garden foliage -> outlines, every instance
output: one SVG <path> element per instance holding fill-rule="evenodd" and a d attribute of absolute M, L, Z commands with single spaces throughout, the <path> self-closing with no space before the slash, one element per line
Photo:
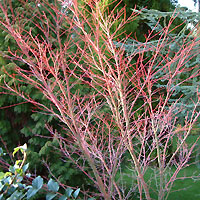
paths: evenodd
<path fill-rule="evenodd" d="M 40 176 L 35 177 L 34 179 L 32 178 L 30 173 L 27 173 L 28 168 L 30 163 L 26 163 L 27 155 L 27 145 L 25 144 L 22 146 L 16 147 L 13 152 L 13 157 L 19 150 L 23 155 L 23 160 L 16 160 L 14 166 L 10 165 L 9 167 L 9 171 L 4 173 L 5 172 L 0 172 L 0 193 L 1 191 L 0 199 L 2 200 L 6 199 L 9 200 L 13 200 L 34 199 L 32 198 L 36 196 L 37 192 L 38 194 L 42 189 L 46 191 L 42 193 L 46 193 L 46 200 L 56 199 L 54 197 L 58 197 L 59 200 L 76 199 L 79 193 L 80 189 L 75 190 L 75 191 L 71 188 L 69 188 L 69 187 L 64 190 L 64 194 L 60 194 L 59 191 L 59 183 L 58 183 L 52 179 L 49 180 L 47 184 L 44 184 L 44 179 Z M 5 154 L 2 149 L 0 149 L 1 153 L 0 157 L 5 156 Z M 27 180 L 25 179 L 29 179 L 29 181 Z M 31 183 L 27 183 L 31 181 Z"/>
<path fill-rule="evenodd" d="M 165 28 L 171 17 L 175 17 L 179 19 L 173 24 L 170 28 L 172 30 L 168 35 L 168 43 L 164 49 L 163 47 L 161 54 L 167 56 L 173 57 L 175 52 L 178 52 L 180 48 L 184 43 L 189 42 L 196 36 L 197 43 L 199 41 L 198 32 L 198 23 L 200 19 L 200 13 L 196 13 L 189 11 L 181 12 L 180 8 L 172 12 L 164 12 L 153 10 L 143 9 L 142 11 L 138 11 L 140 14 L 140 19 L 145 20 L 148 27 L 158 33 L 159 36 L 162 36 L 164 28 Z M 185 115 L 190 112 L 193 107 L 194 103 L 198 101 L 198 96 L 200 84 L 199 71 L 199 67 L 198 67 L 200 60 L 200 55 L 191 53 L 190 58 L 185 64 L 185 67 L 189 70 L 184 73 L 180 74 L 176 82 L 177 84 L 184 80 L 188 79 L 193 74 L 193 78 L 182 84 L 177 85 L 174 89 L 174 92 L 170 101 L 174 102 L 181 98 L 177 104 L 176 103 L 177 107 L 185 107 L 179 114 L 180 119 L 184 120 Z M 134 53 L 136 49 L 141 46 L 144 46 L 145 50 L 150 54 L 156 51 L 156 48 L 154 48 L 159 41 L 160 40 L 156 38 L 145 43 L 140 42 L 136 40 L 129 39 L 126 44 L 122 44 L 116 43 L 117 46 L 123 46 L 128 54 Z M 165 79 L 158 82 L 156 88 L 160 88 L 167 87 Z M 192 35 L 189 34 L 189 31 L 192 26 L 195 29 Z M 158 76 L 162 77 L 165 74 L 161 71 Z M 177 62 L 173 63 L 173 67 L 176 68 Z M 180 24 L 177 29 L 176 26 L 178 20 Z M 160 60 L 159 59 L 155 65 L 159 64 Z M 199 106 L 198 106 L 196 111 L 200 111 Z M 169 56 L 169 48 L 172 53 Z M 198 45 L 195 48 L 200 49 Z M 138 49 L 138 53 L 142 50 Z M 191 50 L 195 52 L 196 49 Z M 196 124 L 199 126 L 200 122 Z M 198 93 L 196 92 L 198 87 Z"/>
<path fill-rule="evenodd" d="M 1 106 L 0 119 L 1 138 L 7 145 L 7 147 L 11 152 L 14 147 L 25 143 L 29 144 L 28 158 L 27 159 L 30 164 L 29 169 L 34 171 L 37 170 L 37 173 L 48 177 L 49 172 L 43 164 L 45 162 L 50 163 L 50 167 L 51 171 L 56 177 L 60 177 L 61 182 L 74 186 L 78 184 L 81 185 L 85 177 L 80 174 L 69 160 L 63 163 L 61 159 L 61 154 L 54 148 L 58 147 L 58 143 L 50 136 L 48 131 L 45 127 L 46 123 L 53 125 L 60 132 L 62 128 L 59 125 L 58 121 L 52 116 L 45 115 L 38 111 L 38 107 L 26 102 L 21 98 L 15 95 L 12 95 L 1 87 L 0 90 L 0 108 Z M 9 34 L 3 28 L 0 31 L 0 49 L 1 53 L 0 62 L 0 74 L 1 78 L 0 81 L 3 85 L 5 80 L 9 85 L 13 85 L 13 81 L 12 77 L 7 76 L 6 73 L 11 74 L 15 74 L 15 64 L 7 58 L 2 56 L 7 53 L 8 47 L 13 51 L 17 50 L 17 44 Z M 44 104 L 49 103 L 43 97 L 42 93 L 30 85 L 24 84 L 20 82 L 20 90 L 31 95 L 35 99 L 44 103 Z M 24 19 L 29 18 L 29 13 L 30 14 L 28 5 L 35 6 L 34 2 L 27 3 L 25 9 L 23 1 L 14 1 L 12 4 L 14 10 L 24 15 Z M 27 22 L 25 26 L 27 30 L 32 28 L 36 35 L 41 33 L 40 29 L 35 28 L 33 24 Z M 26 69 L 26 64 L 20 62 L 16 63 L 22 68 Z M 46 12 L 44 8 L 40 8 L 42 12 Z M 58 152 L 52 157 L 52 152 L 53 152 Z M 1 17 L 5 16 L 1 11 Z M 1 146 L 4 147 L 3 143 Z"/>

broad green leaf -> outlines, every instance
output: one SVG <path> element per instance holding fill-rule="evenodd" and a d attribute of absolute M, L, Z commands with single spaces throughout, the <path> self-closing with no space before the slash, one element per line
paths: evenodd
<path fill-rule="evenodd" d="M 26 184 L 22 184 L 21 182 L 19 183 L 18 184 L 18 188 L 21 189 L 28 189 L 28 185 L 27 187 Z M 23 181 L 23 176 L 22 179 Z"/>
<path fill-rule="evenodd" d="M 40 189 L 36 189 L 32 187 L 27 191 L 27 199 L 29 199 L 35 195 L 39 190 Z"/>
<path fill-rule="evenodd" d="M 79 188 L 73 193 L 73 197 L 76 199 L 80 191 L 80 188 Z"/>
<path fill-rule="evenodd" d="M 43 178 L 42 178 L 39 176 L 37 177 L 33 180 L 32 185 L 35 189 L 39 189 L 38 190 L 42 188 L 43 184 Z"/>
<path fill-rule="evenodd" d="M 19 168 L 18 167 L 15 171 L 15 173 L 22 175 L 23 174 L 23 170 Z"/>
<path fill-rule="evenodd" d="M 14 175 L 16 168 L 15 166 L 10 166 L 9 168 L 9 172 L 13 173 Z"/>
<path fill-rule="evenodd" d="M 0 192 L 4 187 L 4 183 L 3 185 L 0 181 Z M 1 199 L 1 198 L 0 197 L 0 199 Z"/>
<path fill-rule="evenodd" d="M 25 145 L 14 148 L 13 155 L 13 156 L 20 150 L 22 153 L 27 150 L 27 144 L 23 144 Z"/>
<path fill-rule="evenodd" d="M 4 172 L 0 172 L 0 180 L 4 178 L 5 173 Z"/>
<path fill-rule="evenodd" d="M 46 200 L 50 200 L 54 198 L 57 194 L 49 193 L 46 195 Z"/>
<path fill-rule="evenodd" d="M 23 195 L 23 193 L 16 190 L 9 198 L 6 199 L 9 200 L 17 200 L 21 199 L 22 195 Z"/>
<path fill-rule="evenodd" d="M 25 173 L 29 166 L 29 163 L 28 163 L 22 167 L 23 172 Z"/>
<path fill-rule="evenodd" d="M 62 196 L 57 200 L 67 200 L 68 197 L 64 195 Z"/>
<path fill-rule="evenodd" d="M 94 200 L 96 199 L 92 197 L 87 200 Z"/>
<path fill-rule="evenodd" d="M 6 172 L 4 175 L 4 177 L 7 177 L 12 175 L 12 173 L 10 172 Z"/>
<path fill-rule="evenodd" d="M 73 191 L 73 189 L 69 188 L 68 187 L 65 191 L 65 194 L 68 196 L 66 197 L 70 197 Z"/>
<path fill-rule="evenodd" d="M 57 192 L 59 188 L 59 184 L 53 180 L 51 178 L 48 182 L 47 187 L 48 185 L 48 190 L 55 192 Z"/>
<path fill-rule="evenodd" d="M 2 180 L 4 180 L 4 184 L 7 186 L 11 184 L 12 182 L 12 178 L 9 176 L 4 176 L 6 177 Z M 5 175 L 7 173 L 6 171 Z M 8 173 L 9 173 L 9 172 L 8 171 Z"/>

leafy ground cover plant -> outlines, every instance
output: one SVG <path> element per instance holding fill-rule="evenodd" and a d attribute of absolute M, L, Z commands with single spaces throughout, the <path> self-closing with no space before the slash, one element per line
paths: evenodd
<path fill-rule="evenodd" d="M 64 194 L 59 193 L 59 183 L 58 183 L 52 179 L 49 180 L 47 184 L 44 183 L 44 179 L 40 176 L 38 176 L 31 181 L 31 185 L 30 183 L 29 185 L 25 179 L 31 177 L 31 174 L 27 173 L 28 167 L 29 167 L 29 163 L 25 164 L 27 157 L 27 145 L 25 144 L 22 146 L 16 147 L 13 152 L 13 157 L 19 150 L 23 155 L 23 160 L 16 160 L 14 166 L 10 165 L 9 167 L 9 171 L 5 172 L 1 171 L 0 174 L 0 193 L 1 191 L 0 199 L 3 200 L 5 199 L 12 200 L 33 199 L 34 196 L 44 188 L 45 188 L 46 198 L 48 200 L 55 199 L 56 197 L 60 197 L 56 199 L 62 200 L 71 199 L 76 199 L 79 193 L 80 189 L 73 191 L 73 189 L 69 188 L 69 187 L 65 189 Z M 5 156 L 5 154 L 2 149 L 0 149 L 1 153 L 0 157 L 1 156 Z"/>
<path fill-rule="evenodd" d="M 188 69 L 185 65 L 199 53 L 199 41 L 194 37 L 183 39 L 176 52 L 171 50 L 170 45 L 173 41 L 169 35 L 173 31 L 170 27 L 177 16 L 173 15 L 164 28 L 157 34 L 156 27 L 146 36 L 146 42 L 138 44 L 128 55 L 125 47 L 129 37 L 119 40 L 120 30 L 128 23 L 136 18 L 139 12 L 134 12 L 127 18 L 125 8 L 120 10 L 115 7 L 116 12 L 109 10 L 99 1 L 86 1 L 82 4 L 77 1 L 59 1 L 51 2 L 43 0 L 28 6 L 24 0 L 24 4 L 30 12 L 30 18 L 25 20 L 22 13 L 15 13 L 12 9 L 11 5 L 7 6 L 6 2 L 0 4 L 1 9 L 4 15 L 0 20 L 1 24 L 15 40 L 19 48 L 15 51 L 8 50 L 8 54 L 3 56 L 12 59 L 17 74 L 7 74 L 13 78 L 12 86 L 5 82 L 3 87 L 7 89 L 12 93 L 19 96 L 38 107 L 46 115 L 53 116 L 59 119 L 64 131 L 60 133 L 53 127 L 46 125 L 50 133 L 59 143 L 59 151 L 63 153 L 63 158 L 69 158 L 97 185 L 97 192 L 93 193 L 97 198 L 109 200 L 114 199 L 128 199 L 131 193 L 137 193 L 139 199 L 151 199 L 150 186 L 151 179 L 145 179 L 146 171 L 156 162 L 157 168 L 155 175 L 158 182 L 156 190 L 158 199 L 167 199 L 171 188 L 180 170 L 187 164 L 197 140 L 191 145 L 187 145 L 186 141 L 191 131 L 193 125 L 197 120 L 200 114 L 197 110 L 199 103 L 199 91 L 196 87 L 197 98 L 190 114 L 186 112 L 182 125 L 178 124 L 179 118 L 178 113 L 185 109 L 177 107 L 178 101 L 170 101 L 176 87 L 199 75 L 199 70 L 191 71 L 199 66 L 196 64 Z M 121 185 L 117 175 L 121 168 L 123 158 L 128 153 L 130 157 L 130 162 L 135 175 L 135 183 L 128 193 Z M 20 85 L 15 85 L 15 80 L 31 85 L 40 91 L 49 103 L 44 104 L 28 94 L 20 90 Z M 27 20 L 42 32 L 35 36 L 34 30 L 25 28 Z M 165 176 L 173 165 L 177 169 L 169 176 Z M 168 154 L 170 146 L 175 142 L 176 146 L 172 153 Z M 27 64 L 26 68 L 22 68 L 17 65 L 18 61 Z M 190 72 L 190 76 L 184 79 L 181 75 Z M 157 87 L 161 81 L 165 82 L 164 87 Z M 112 31 L 116 21 L 118 26 Z M 158 43 L 148 43 L 156 39 Z M 77 155 L 79 159 L 74 159 L 73 155 Z M 167 53 L 163 54 L 163 48 Z M 52 17 L 50 21 L 48 16 Z"/>

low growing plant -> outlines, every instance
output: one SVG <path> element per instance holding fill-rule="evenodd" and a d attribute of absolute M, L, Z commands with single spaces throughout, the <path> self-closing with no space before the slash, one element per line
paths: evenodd
<path fill-rule="evenodd" d="M 21 152 L 23 156 L 23 160 L 16 160 L 14 166 L 10 165 L 9 167 L 9 171 L 5 172 L 1 171 L 0 174 L 0 194 L 1 192 L 0 199 L 3 200 L 14 200 L 33 199 L 33 197 L 35 197 L 37 193 L 41 192 L 41 190 L 45 188 L 46 198 L 46 200 L 56 199 L 63 200 L 72 199 L 76 199 L 79 193 L 80 189 L 74 190 L 70 188 L 69 187 L 65 189 L 64 194 L 59 193 L 59 189 L 60 187 L 58 183 L 52 179 L 50 179 L 47 183 L 47 184 L 44 183 L 44 179 L 40 176 L 35 177 L 31 182 L 32 183 L 28 184 L 26 179 L 31 177 L 31 174 L 27 173 L 27 172 L 29 165 L 28 163 L 24 164 L 27 158 L 27 145 L 25 144 L 22 146 L 20 146 L 14 149 L 13 153 L 13 157 L 19 150 Z M 6 156 L 1 147 L 0 151 L 1 155 L 0 156 Z"/>

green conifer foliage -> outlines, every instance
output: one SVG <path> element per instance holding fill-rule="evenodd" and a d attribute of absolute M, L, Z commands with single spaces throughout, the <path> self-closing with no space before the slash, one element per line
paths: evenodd
<path fill-rule="evenodd" d="M 61 159 L 61 154 L 57 154 L 53 157 L 51 156 L 53 152 L 57 152 L 55 141 L 53 141 L 53 137 L 49 137 L 49 131 L 45 128 L 46 124 L 53 126 L 61 133 L 62 128 L 58 122 L 53 117 L 41 112 L 38 112 L 37 106 L 27 103 L 21 98 L 14 95 L 10 95 L 8 91 L 1 87 L 0 88 L 0 136 L 6 143 L 10 151 L 16 146 L 26 143 L 29 143 L 28 160 L 30 164 L 30 170 L 36 170 L 38 174 L 49 175 L 47 168 L 42 164 L 44 159 L 50 166 L 51 170 L 56 177 L 60 177 L 61 182 L 68 184 L 70 180 L 72 186 L 85 180 L 75 168 L 74 170 L 74 166 L 68 159 L 65 163 Z M 11 86 L 18 83 L 17 78 L 22 79 L 16 75 L 14 68 L 15 64 L 26 70 L 28 66 L 10 58 L 11 57 L 4 57 L 7 52 L 8 47 L 15 51 L 16 43 L 4 29 L 0 29 L 0 82 L 1 86 L 6 82 Z M 33 35 L 37 35 L 40 37 L 44 37 L 43 32 L 32 23 L 28 22 L 26 18 L 32 18 L 32 10 L 35 10 L 35 14 L 38 12 L 45 12 L 47 16 L 48 20 L 52 20 L 52 16 L 50 16 L 48 10 L 51 7 L 37 7 L 37 2 L 32 2 L 28 3 L 24 6 L 23 2 L 17 1 L 11 3 L 15 12 L 20 12 L 24 17 L 21 22 L 25 24 L 26 31 L 32 29 Z M 45 99 L 43 94 L 27 83 L 20 83 L 20 90 L 27 94 L 32 98 L 49 105 L 49 100 Z M 89 88 L 84 88 L 80 84 L 80 91 L 84 93 L 89 91 Z M 4 18 L 4 14 L 0 12 L 0 17 Z M 50 41 L 57 46 L 57 41 Z M 63 35 L 62 40 L 66 40 L 65 35 Z M 50 40 L 56 36 L 54 35 L 48 39 Z M 48 1 L 48 3 L 53 3 L 53 1 Z M 56 48 L 53 45 L 52 48 Z M 48 141 L 52 139 L 52 142 Z"/>
<path fill-rule="evenodd" d="M 169 0 L 160 0 L 162 1 L 156 0 L 122 0 L 121 4 L 118 6 L 118 10 L 122 9 L 125 5 L 126 7 L 126 17 L 128 17 L 131 15 L 132 11 L 132 9 L 136 9 L 140 10 L 145 8 L 147 9 L 151 9 L 160 11 L 164 11 L 164 12 L 173 10 L 175 8 L 173 3 Z M 121 29 L 121 33 L 123 33 L 126 29 L 126 34 L 128 35 L 130 34 L 134 39 L 135 37 L 140 41 L 144 41 L 144 35 L 147 34 L 149 29 L 146 23 L 146 20 L 142 19 L 139 15 L 135 20 L 126 25 L 122 31 Z M 110 5 L 110 9 L 114 8 L 119 2 L 117 1 L 114 2 L 116 3 L 111 3 L 114 1 L 110 0 L 107 0 L 105 4 Z M 120 40 L 121 39 L 126 36 L 123 34 L 120 36 Z M 120 21 L 119 19 L 119 22 L 114 25 L 117 27 L 119 25 Z M 113 31 L 115 31 L 115 27 L 113 27 Z"/>

